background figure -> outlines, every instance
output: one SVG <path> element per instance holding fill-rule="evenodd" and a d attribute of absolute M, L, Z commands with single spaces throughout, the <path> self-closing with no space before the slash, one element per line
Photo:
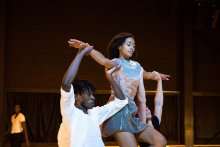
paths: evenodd
<path fill-rule="evenodd" d="M 21 108 L 19 104 L 16 104 L 14 108 L 14 113 L 11 118 L 11 125 L 7 132 L 6 133 L 6 134 L 10 134 L 11 138 L 10 136 L 11 147 L 20 147 L 22 146 L 23 138 L 23 133 L 25 136 L 26 146 L 29 146 L 29 142 L 28 137 L 26 126 L 25 120 L 25 116 L 21 113 Z"/>
<path fill-rule="evenodd" d="M 158 131 L 160 131 L 160 126 L 162 114 L 163 100 L 164 99 L 163 95 L 162 82 L 160 74 L 157 74 L 159 73 L 154 71 L 155 74 L 157 75 L 155 79 L 157 81 L 157 85 L 156 94 L 154 100 L 154 113 L 152 117 L 151 112 L 149 108 L 147 106 L 146 112 L 147 118 L 148 122 L 147 120 L 148 125 L 152 126 L 153 127 Z M 151 144 L 141 142 L 140 145 L 140 147 L 149 147 L 150 145 Z"/>

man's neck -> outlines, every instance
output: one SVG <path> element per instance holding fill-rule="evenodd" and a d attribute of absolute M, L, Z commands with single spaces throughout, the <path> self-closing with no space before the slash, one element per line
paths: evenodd
<path fill-rule="evenodd" d="M 80 105 L 76 106 L 76 107 L 81 110 L 86 114 L 88 114 L 88 109 L 86 109 Z"/>

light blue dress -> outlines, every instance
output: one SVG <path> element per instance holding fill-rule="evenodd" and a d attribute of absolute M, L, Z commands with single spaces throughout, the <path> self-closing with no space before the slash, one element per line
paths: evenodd
<path fill-rule="evenodd" d="M 102 135 L 105 137 L 109 136 L 113 134 L 118 131 L 134 133 L 137 133 L 143 130 L 148 126 L 141 124 L 141 119 L 137 118 L 138 110 L 137 106 L 134 100 L 135 95 L 136 97 L 138 87 L 140 83 L 141 78 L 143 78 L 141 73 L 143 72 L 143 69 L 139 63 L 135 61 L 130 60 L 116 59 L 112 59 L 115 60 L 121 67 L 121 68 L 113 74 L 113 76 L 115 80 L 120 86 L 124 94 L 128 99 L 128 104 L 121 110 L 111 117 L 103 124 L 102 129 Z M 111 102 L 111 98 L 115 98 L 111 95 L 110 100 Z M 114 93 L 112 90 L 112 95 L 114 95 Z"/>

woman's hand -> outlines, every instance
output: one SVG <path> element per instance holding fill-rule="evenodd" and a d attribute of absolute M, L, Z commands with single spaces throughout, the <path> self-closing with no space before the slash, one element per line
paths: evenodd
<path fill-rule="evenodd" d="M 160 73 L 159 73 L 162 80 L 170 80 L 168 79 L 172 76 L 164 74 Z"/>
<path fill-rule="evenodd" d="M 88 46 L 90 45 L 87 43 L 85 43 L 79 40 L 75 39 L 70 39 L 68 42 L 69 46 L 76 48 L 80 50 Z"/>
<path fill-rule="evenodd" d="M 157 75 L 153 72 L 148 72 L 144 71 L 144 79 L 147 80 L 157 80 L 155 78 Z M 162 80 L 170 80 L 168 79 L 172 76 L 164 74 L 160 73 L 159 74 Z"/>

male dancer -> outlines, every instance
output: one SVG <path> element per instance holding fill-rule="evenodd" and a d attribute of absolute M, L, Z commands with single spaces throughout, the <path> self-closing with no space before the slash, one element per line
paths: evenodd
<path fill-rule="evenodd" d="M 85 54 L 89 53 L 93 48 L 92 46 L 88 46 L 80 50 L 66 72 L 63 78 L 61 85 L 61 98 L 60 102 L 62 118 L 63 121 L 60 127 L 58 135 L 58 143 L 59 147 L 104 147 L 104 144 L 102 140 L 99 126 L 107 119 L 116 113 L 124 107 L 128 102 L 128 101 L 122 92 L 120 88 L 115 82 L 112 77 L 112 73 L 121 67 L 114 67 L 110 70 L 106 70 L 106 76 L 112 87 L 116 95 L 114 101 L 111 102 L 101 107 L 94 107 L 95 98 L 93 95 L 96 89 L 88 81 L 84 80 L 75 80 L 78 70 L 79 66 Z"/>

